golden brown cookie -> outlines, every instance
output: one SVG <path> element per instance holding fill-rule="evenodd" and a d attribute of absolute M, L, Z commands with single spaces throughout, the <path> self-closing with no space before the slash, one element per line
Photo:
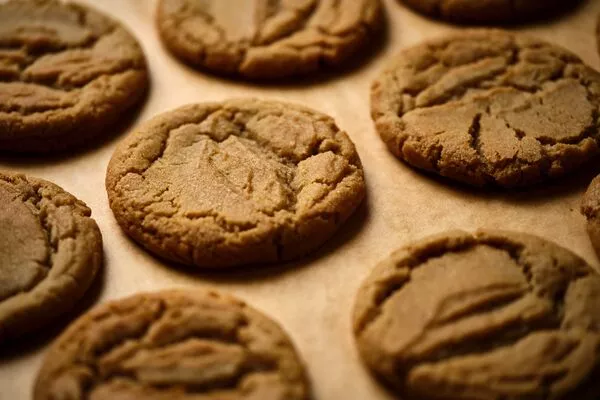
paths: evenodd
<path fill-rule="evenodd" d="M 213 268 L 289 260 L 309 253 L 325 242 L 356 209 L 365 195 L 365 185 L 361 163 L 354 146 L 345 132 L 339 130 L 332 118 L 307 108 L 286 103 L 241 99 L 219 103 L 208 103 L 185 106 L 158 116 L 142 126 L 116 149 L 108 168 L 106 182 L 110 205 L 118 222 L 125 232 L 149 250 L 165 258 L 182 263 L 207 268 Z"/>
<path fill-rule="evenodd" d="M 597 254 L 600 255 L 600 175 L 591 182 L 583 198 L 581 209 L 582 214 L 586 215 L 587 221 L 587 231 L 593 246 Z"/>
<path fill-rule="evenodd" d="M 568 173 L 598 154 L 600 91 L 600 74 L 583 63 L 577 56 L 562 48 L 536 39 L 499 30 L 469 30 L 427 42 L 405 50 L 392 59 L 372 86 L 371 99 L 372 115 L 378 132 L 392 153 L 412 166 L 476 186 L 491 184 L 506 187 L 525 186 Z"/>
<path fill-rule="evenodd" d="M 249 78 L 272 79 L 304 74 L 329 66 L 336 66 L 342 64 L 365 43 L 378 24 L 380 13 L 380 0 L 298 0 L 290 1 L 274 0 L 241 0 L 225 2 L 221 0 L 160 0 L 158 6 L 157 23 L 161 38 L 168 49 L 177 57 L 190 65 L 207 69 L 219 74 L 233 74 Z"/>
<path fill-rule="evenodd" d="M 400 249 L 376 267 L 358 293 L 354 313 L 354 331 L 362 358 L 371 369 L 407 399 L 432 400 L 489 400 L 494 399 L 517 400 L 531 399 L 594 400 L 600 397 L 600 388 L 597 384 L 600 368 L 600 276 L 582 259 L 560 246 L 532 235 L 498 231 L 480 231 L 473 235 L 458 230 L 428 238 Z"/>
<path fill-rule="evenodd" d="M 93 136 L 105 134 L 106 129 L 121 118 L 123 113 L 143 99 L 148 80 L 144 56 L 137 42 L 120 24 L 89 8 L 56 0 L 10 0 L 0 3 L 0 150 L 20 152 L 47 152 L 67 149 L 84 143 Z"/>
<path fill-rule="evenodd" d="M 82 202 L 52 183 L 43 180 L 7 172 L 0 173 L 0 342 L 36 329 L 75 306 L 91 284 L 102 262 L 102 242 L 100 232 L 94 220 L 90 219 L 90 209 Z"/>
<path fill-rule="evenodd" d="M 437 18 L 460 23 L 484 24 L 495 23 L 505 23 L 509 24 L 532 19 L 536 19 L 552 10 L 556 10 L 558 6 L 568 2 L 558 0 L 401 0 L 406 4 L 412 8 L 424 14 Z"/>
<path fill-rule="evenodd" d="M 301 360 L 287 335 L 277 323 L 237 299 L 216 293 L 195 290 L 191 291 L 170 291 L 142 294 L 100 305 L 80 318 L 57 339 L 49 351 L 36 381 L 33 399 L 38 400 L 64 399 L 77 400 L 89 399 L 100 400 L 127 399 L 161 400 L 210 399 L 304 400 L 309 398 L 309 386 Z"/>

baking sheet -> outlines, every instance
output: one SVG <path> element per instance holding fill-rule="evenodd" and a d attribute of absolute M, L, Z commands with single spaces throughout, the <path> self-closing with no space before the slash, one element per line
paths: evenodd
<path fill-rule="evenodd" d="M 579 214 L 580 199 L 588 183 L 600 170 L 600 166 L 589 165 L 567 178 L 526 191 L 509 192 L 469 189 L 416 172 L 394 158 L 377 136 L 369 115 L 369 87 L 388 56 L 404 47 L 459 28 L 430 20 L 413 13 L 396 0 L 384 0 L 388 30 L 381 46 L 373 46 L 370 57 L 349 67 L 342 73 L 331 73 L 312 80 L 303 80 L 294 84 L 258 85 L 221 79 L 193 71 L 170 56 L 161 45 L 153 25 L 155 1 L 147 0 L 79 0 L 90 4 L 123 22 L 137 37 L 145 51 L 151 72 L 152 86 L 146 102 L 137 115 L 98 147 L 67 157 L 0 158 L 0 169 L 17 171 L 51 180 L 87 203 L 102 231 L 104 242 L 105 264 L 99 280 L 74 313 L 48 328 L 0 351 L 0 400 L 30 399 L 32 385 L 48 344 L 69 321 L 91 305 L 140 292 L 170 288 L 195 288 L 212 286 L 240 297 L 281 323 L 292 338 L 306 364 L 316 399 L 394 399 L 368 373 L 359 360 L 351 332 L 351 312 L 357 287 L 377 262 L 399 246 L 429 234 L 456 228 L 470 230 L 485 227 L 526 231 L 554 241 L 576 252 L 597 268 L 598 262 L 585 231 L 585 218 Z M 366 202 L 336 236 L 316 255 L 293 263 L 231 274 L 194 273 L 182 268 L 175 268 L 151 256 L 127 238 L 120 230 L 109 207 L 104 185 L 105 170 L 116 144 L 137 124 L 157 114 L 191 102 L 212 101 L 245 96 L 293 101 L 330 114 L 355 142 L 365 168 L 368 191 Z M 596 69 L 600 66 L 594 33 L 600 2 L 588 0 L 569 14 L 545 23 L 510 28 L 536 35 L 570 49 Z"/>

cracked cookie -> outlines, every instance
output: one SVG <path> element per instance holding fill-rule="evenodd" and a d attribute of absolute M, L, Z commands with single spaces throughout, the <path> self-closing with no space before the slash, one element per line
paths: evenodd
<path fill-rule="evenodd" d="M 361 203 L 365 194 L 365 184 L 361 162 L 353 144 L 345 132 L 339 130 L 332 118 L 307 108 L 287 103 L 241 99 L 223 102 L 189 105 L 161 115 L 149 121 L 119 145 L 109 164 L 106 181 L 110 205 L 119 224 L 125 232 L 149 250 L 165 258 L 181 263 L 208 268 L 216 268 L 288 260 L 302 256 L 314 250 L 327 240 Z"/>
<path fill-rule="evenodd" d="M 597 176 L 590 184 L 583 198 L 581 209 L 582 214 L 587 218 L 587 231 L 593 246 L 597 254 L 600 256 L 600 176 Z"/>
<path fill-rule="evenodd" d="M 373 84 L 371 94 L 371 112 L 378 132 L 392 153 L 412 166 L 472 185 L 481 186 L 488 184 L 510 187 L 526 186 L 568 173 L 598 154 L 600 90 L 600 74 L 584 64 L 577 56 L 559 47 L 530 37 L 517 35 L 499 30 L 469 30 L 406 49 L 390 61 L 388 66 Z"/>
<path fill-rule="evenodd" d="M 485 24 L 488 23 L 507 23 L 509 24 L 530 19 L 538 19 L 540 14 L 546 14 L 551 10 L 556 10 L 559 6 L 564 4 L 558 0 L 401 0 L 406 4 L 415 10 L 427 15 L 441 19 L 461 23 Z"/>
<path fill-rule="evenodd" d="M 596 384 L 600 371 L 600 276 L 582 259 L 560 246 L 532 235 L 498 231 L 480 231 L 473 235 L 458 230 L 425 239 L 397 251 L 377 266 L 359 290 L 354 311 L 353 328 L 362 358 L 371 369 L 406 398 L 415 399 L 492 400 L 599 399 L 600 387 Z"/>
<path fill-rule="evenodd" d="M 100 305 L 73 323 L 55 342 L 49 351 L 38 375 L 33 396 L 34 400 L 67 399 L 132 399 L 136 398 L 152 400 L 219 399 L 304 400 L 309 398 L 309 387 L 302 362 L 289 338 L 279 325 L 261 313 L 235 298 L 216 293 L 195 290 L 191 291 L 166 291 L 142 294 Z"/>
<path fill-rule="evenodd" d="M 102 262 L 102 242 L 100 232 L 94 220 L 90 219 L 90 209 L 82 202 L 52 183 L 39 179 L 6 172 L 0 172 L 0 257 L 0 342 L 17 337 L 24 333 L 35 330 L 73 307 L 89 288 Z"/>
<path fill-rule="evenodd" d="M 237 75 L 253 79 L 273 79 L 305 74 L 327 67 L 340 65 L 367 42 L 380 21 L 380 0 L 296 0 L 292 1 L 274 0 L 241 0 L 225 2 L 221 0 L 160 0 L 158 5 L 157 22 L 159 33 L 168 50 L 187 64 L 222 74 Z"/>
<path fill-rule="evenodd" d="M 82 144 L 94 136 L 100 135 L 121 118 L 123 113 L 141 101 L 148 83 L 145 59 L 141 49 L 134 38 L 118 23 L 89 8 L 56 0 L 11 0 L 0 3 L 0 150 L 19 152 L 48 152 L 69 149 Z"/>

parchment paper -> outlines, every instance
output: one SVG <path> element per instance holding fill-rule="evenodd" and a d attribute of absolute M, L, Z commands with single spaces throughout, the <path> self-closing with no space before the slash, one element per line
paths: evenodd
<path fill-rule="evenodd" d="M 53 181 L 87 203 L 102 231 L 104 241 L 105 263 L 101 278 L 75 312 L 55 324 L 0 351 L 0 400 L 30 399 L 33 382 L 47 347 L 71 319 L 92 305 L 138 292 L 178 287 L 195 288 L 212 286 L 240 297 L 278 321 L 290 335 L 306 363 L 315 399 L 390 399 L 394 398 L 371 377 L 358 358 L 351 331 L 351 312 L 357 288 L 375 264 L 397 247 L 430 234 L 450 229 L 472 230 L 482 227 L 521 230 L 548 238 L 578 253 L 596 267 L 598 262 L 585 231 L 585 218 L 578 213 L 581 196 L 590 180 L 600 171 L 600 167 L 590 165 L 562 180 L 524 191 L 510 192 L 468 189 L 415 171 L 393 157 L 376 134 L 369 115 L 369 87 L 388 56 L 409 45 L 458 28 L 421 17 L 395 0 L 386 0 L 387 30 L 382 46 L 373 46 L 370 57 L 340 73 L 332 73 L 315 80 L 302 80 L 295 84 L 261 86 L 217 78 L 191 70 L 171 57 L 161 45 L 154 27 L 154 0 L 85 0 L 90 4 L 120 20 L 136 35 L 145 50 L 151 71 L 152 85 L 147 101 L 128 126 L 122 127 L 107 140 L 93 148 L 67 157 L 0 157 L 0 169 L 14 170 Z M 253 273 L 217 274 L 193 273 L 181 267 L 175 268 L 155 258 L 137 246 L 121 232 L 109 208 L 104 185 L 105 170 L 116 144 L 138 123 L 185 103 L 218 100 L 241 96 L 282 99 L 303 104 L 332 115 L 355 142 L 365 168 L 368 188 L 368 200 L 332 241 L 314 256 L 289 264 L 260 269 Z M 571 13 L 546 23 L 511 28 L 535 35 L 569 48 L 593 67 L 600 67 L 594 32 L 600 1 L 589 0 Z"/>

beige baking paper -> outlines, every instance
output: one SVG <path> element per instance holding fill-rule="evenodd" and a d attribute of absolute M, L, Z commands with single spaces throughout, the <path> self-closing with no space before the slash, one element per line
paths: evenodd
<path fill-rule="evenodd" d="M 580 198 L 588 183 L 600 168 L 587 167 L 563 180 L 531 190 L 507 193 L 466 189 L 418 173 L 394 158 L 377 136 L 369 116 L 369 87 L 388 56 L 409 45 L 459 28 L 430 20 L 411 12 L 397 0 L 386 0 L 387 38 L 369 59 L 341 74 L 332 73 L 326 78 L 292 84 L 263 86 L 220 79 L 191 70 L 171 57 L 161 45 L 154 27 L 154 2 L 150 0 L 86 0 L 92 5 L 123 22 L 139 39 L 146 53 L 151 71 L 152 87 L 145 105 L 131 125 L 97 148 L 70 157 L 54 158 L 0 158 L 0 169 L 17 171 L 51 180 L 87 203 L 102 231 L 104 241 L 105 263 L 101 279 L 80 308 L 140 292 L 174 287 L 195 288 L 214 286 L 240 297 L 280 322 L 293 339 L 306 364 L 316 400 L 352 399 L 392 399 L 391 395 L 372 379 L 360 362 L 351 332 L 351 312 L 357 287 L 376 263 L 397 247 L 424 236 L 449 229 L 499 228 L 526 231 L 554 241 L 574 251 L 596 266 L 598 262 L 585 231 L 585 221 L 579 212 Z M 367 201 L 333 239 L 316 255 L 285 266 L 274 266 L 255 272 L 216 275 L 193 273 L 181 268 L 176 269 L 146 253 L 121 232 L 109 208 L 104 183 L 106 166 L 116 145 L 136 124 L 177 106 L 192 102 L 212 101 L 241 96 L 281 99 L 300 103 L 332 115 L 355 142 L 364 165 L 368 187 Z M 36 374 L 48 345 L 68 320 L 42 331 L 39 337 L 31 337 L 0 351 L 0 400 L 29 399 Z M 572 50 L 593 67 L 600 67 L 595 35 L 596 16 L 600 13 L 600 1 L 588 0 L 572 13 L 544 24 L 528 25 L 516 30 L 533 34 Z"/>

